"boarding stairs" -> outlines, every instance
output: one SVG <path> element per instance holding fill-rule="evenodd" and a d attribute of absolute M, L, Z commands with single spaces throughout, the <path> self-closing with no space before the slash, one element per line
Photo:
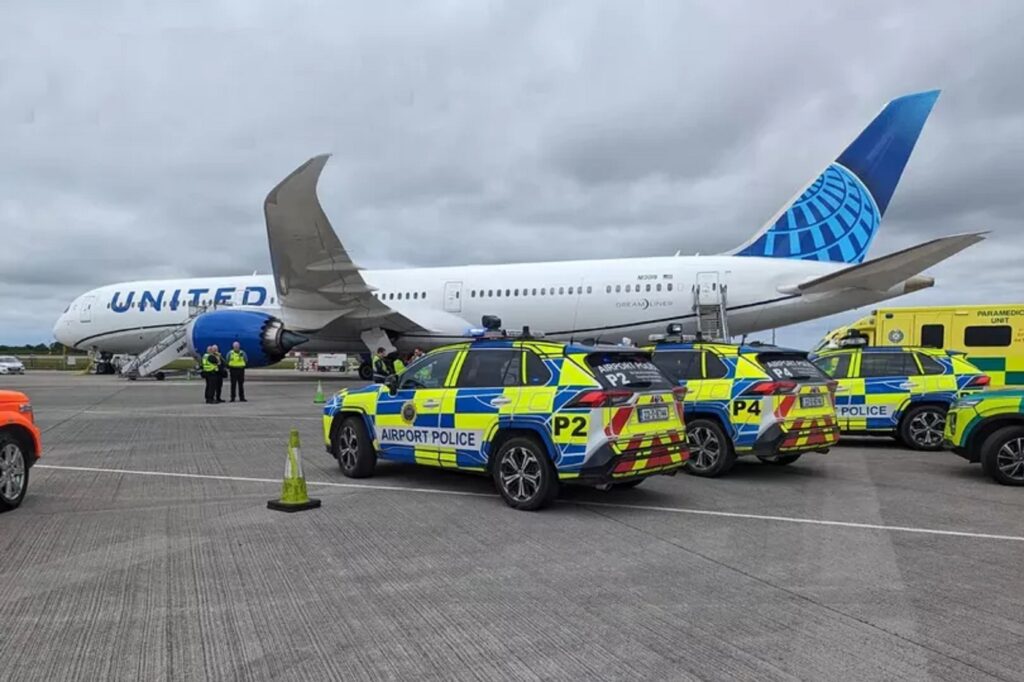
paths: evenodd
<path fill-rule="evenodd" d="M 711 341 L 728 341 L 730 337 L 727 319 L 727 288 L 725 284 L 710 280 L 700 281 L 693 286 L 693 308 L 696 318 L 697 332 L 701 339 Z"/>
<path fill-rule="evenodd" d="M 211 306 L 190 305 L 188 318 L 178 326 L 174 328 L 154 345 L 144 351 L 121 367 L 120 372 L 121 376 L 131 379 L 148 376 L 157 372 L 171 362 L 188 354 L 189 346 L 187 336 L 189 323 L 197 316 L 205 312 Z"/>

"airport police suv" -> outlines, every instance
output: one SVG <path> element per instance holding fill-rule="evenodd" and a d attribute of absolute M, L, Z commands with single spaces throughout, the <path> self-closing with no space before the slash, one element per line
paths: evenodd
<path fill-rule="evenodd" d="M 947 417 L 944 435 L 944 445 L 957 454 L 974 463 L 980 462 L 986 474 L 1003 485 L 1024 486 L 1024 389 L 1017 388 L 979 392 L 962 396 L 951 405 Z"/>
<path fill-rule="evenodd" d="M 854 331 L 834 343 L 834 348 L 823 350 L 811 356 L 817 366 L 837 382 L 836 409 L 841 433 L 888 435 L 895 436 L 908 447 L 919 450 L 941 450 L 947 409 L 961 393 L 980 390 L 988 386 L 990 379 L 969 362 L 962 353 L 934 349 L 899 346 L 869 347 L 868 338 Z"/>
<path fill-rule="evenodd" d="M 680 325 L 669 325 L 667 336 L 654 337 L 655 345 L 649 347 L 655 364 L 677 385 L 686 388 L 684 407 L 690 453 L 686 468 L 689 473 L 709 477 L 722 475 L 730 469 L 739 455 L 754 455 L 766 463 L 788 465 L 807 452 L 826 452 L 838 439 L 832 392 L 833 382 L 808 361 L 806 353 L 767 345 L 688 341 L 680 337 Z"/>
<path fill-rule="evenodd" d="M 676 473 L 688 456 L 681 403 L 685 390 L 676 390 L 652 362 L 649 353 L 633 348 L 552 343 L 531 336 L 527 328 L 519 335 L 501 332 L 498 318 L 487 316 L 475 339 L 435 349 L 383 384 L 338 392 L 324 408 L 324 430 L 327 449 L 338 461 L 344 475 L 357 478 L 372 475 L 378 457 L 444 468 L 490 474 L 504 500 L 515 509 L 538 509 L 553 500 L 561 483 L 602 487 L 633 486 L 652 474 Z"/>

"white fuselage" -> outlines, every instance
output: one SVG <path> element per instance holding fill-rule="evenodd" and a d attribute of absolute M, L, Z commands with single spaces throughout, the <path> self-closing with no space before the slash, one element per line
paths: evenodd
<path fill-rule="evenodd" d="M 738 335 L 779 327 L 854 308 L 905 293 L 902 284 L 882 293 L 854 289 L 807 297 L 792 293 L 796 284 L 837 271 L 847 265 L 785 259 L 725 256 L 686 256 L 360 271 L 382 303 L 414 320 L 433 320 L 430 334 L 401 337 L 394 341 L 400 349 L 437 345 L 465 335 L 468 328 L 479 326 L 482 315 L 497 315 L 508 330 L 527 326 L 552 338 L 617 342 L 625 336 L 642 343 L 649 334 L 663 332 L 668 322 L 682 322 L 686 331 L 695 331 L 694 288 L 700 281 L 711 299 L 725 287 L 729 332 Z M 248 276 L 126 282 L 98 288 L 78 297 L 58 320 L 53 333 L 64 344 L 82 349 L 136 355 L 189 317 L 189 303 L 229 305 L 260 310 L 282 319 L 287 326 L 311 336 L 297 351 L 366 351 L 358 334 L 342 338 L 303 327 L 298 321 L 309 317 L 280 305 L 272 275 Z"/>

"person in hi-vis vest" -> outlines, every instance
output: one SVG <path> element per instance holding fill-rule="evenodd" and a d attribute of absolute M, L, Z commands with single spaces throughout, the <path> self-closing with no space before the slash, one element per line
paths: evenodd
<path fill-rule="evenodd" d="M 236 387 L 238 399 L 242 402 L 246 402 L 244 387 L 245 375 L 245 369 L 247 365 L 247 356 L 244 350 L 242 350 L 239 342 L 235 341 L 227 356 L 227 365 L 230 376 L 230 399 L 233 403 L 236 398 Z"/>

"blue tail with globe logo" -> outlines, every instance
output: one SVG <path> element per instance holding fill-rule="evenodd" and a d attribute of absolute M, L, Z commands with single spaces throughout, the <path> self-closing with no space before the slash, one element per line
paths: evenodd
<path fill-rule="evenodd" d="M 747 243 L 734 251 L 734 255 L 784 258 L 858 264 L 864 260 L 914 146 L 939 94 L 937 90 L 905 96 L 892 100 L 846 149 L 787 206 Z"/>

